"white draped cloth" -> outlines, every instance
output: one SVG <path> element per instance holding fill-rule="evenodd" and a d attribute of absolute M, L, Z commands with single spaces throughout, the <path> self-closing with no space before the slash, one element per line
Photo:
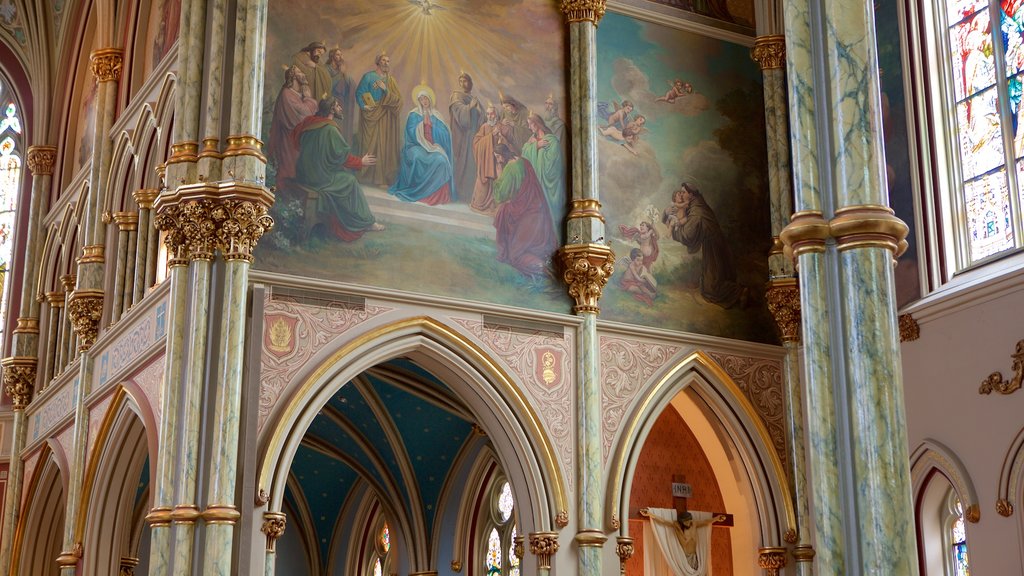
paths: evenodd
<path fill-rule="evenodd" d="M 644 557 L 644 566 L 645 574 L 661 576 L 671 574 L 675 576 L 707 576 L 711 574 L 711 553 L 710 548 L 711 524 L 689 529 L 696 530 L 697 544 L 695 556 L 687 557 L 681 544 L 682 529 L 678 526 L 676 511 L 672 509 L 648 508 L 651 521 L 644 523 L 644 542 L 657 541 L 657 546 L 645 546 Z M 712 513 L 708 512 L 690 511 L 695 525 L 712 517 Z M 665 521 L 660 522 L 653 518 Z"/>

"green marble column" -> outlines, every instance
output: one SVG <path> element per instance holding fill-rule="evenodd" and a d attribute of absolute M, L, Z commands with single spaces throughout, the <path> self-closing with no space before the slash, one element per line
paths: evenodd
<path fill-rule="evenodd" d="M 114 222 L 118 229 L 116 251 L 114 255 L 115 268 L 114 287 L 110 321 L 112 325 L 120 319 L 125 296 L 125 287 L 127 272 L 127 263 L 129 258 L 128 249 L 128 227 L 129 223 L 125 216 L 127 213 L 120 212 L 114 215 Z"/>
<path fill-rule="evenodd" d="M 151 525 L 149 576 L 168 576 L 172 574 L 171 547 L 171 515 L 174 504 L 174 477 L 179 459 L 178 444 L 180 429 L 179 400 L 183 371 L 188 282 L 188 261 L 181 257 L 182 242 L 180 237 L 169 234 L 170 240 L 169 245 L 168 281 L 170 287 L 168 297 L 166 349 L 164 360 L 164 374 L 161 395 L 161 418 L 156 459 L 156 475 L 152 481 L 153 507 L 145 520 Z"/>
<path fill-rule="evenodd" d="M 89 415 L 86 400 L 90 391 L 93 374 L 93 364 L 88 349 L 82 349 L 79 367 L 79 381 L 75 397 L 73 448 L 68 458 L 69 469 L 65 509 L 62 552 L 57 560 L 61 576 L 75 576 L 78 572 L 78 564 L 82 554 L 81 535 L 77 533 L 79 515 L 85 513 L 81 509 L 83 494 L 84 475 L 88 454 Z M 82 321 L 76 321 L 76 325 L 81 325 Z"/>
<path fill-rule="evenodd" d="M 577 482 L 576 516 L 577 574 L 584 576 L 599 576 L 602 572 L 603 547 L 607 540 L 604 528 L 603 476 L 601 438 L 601 405 L 597 327 L 598 303 L 604 286 L 611 274 L 614 254 L 604 241 L 605 225 L 598 200 L 596 126 L 596 28 L 605 11 L 604 0 L 562 0 L 561 7 L 569 27 L 570 77 L 570 136 L 572 144 L 572 182 L 571 207 L 566 223 L 567 242 L 560 251 L 565 281 L 576 304 L 574 311 L 584 320 L 578 329 L 576 354 Z"/>
<path fill-rule="evenodd" d="M 40 383 L 41 388 L 47 387 L 58 372 L 60 332 L 63 320 L 62 315 L 64 300 L 63 292 L 54 291 L 45 293 L 45 299 L 47 303 L 46 346 L 43 359 L 43 374 Z"/>
<path fill-rule="evenodd" d="M 238 181 L 262 183 L 265 178 L 266 159 L 262 151 L 263 144 L 258 137 L 261 133 L 262 113 L 262 96 L 264 81 L 262 71 L 264 67 L 266 35 L 267 0 L 240 0 L 237 5 L 235 22 L 236 44 L 234 55 L 231 84 L 231 114 L 229 125 L 228 145 L 224 155 L 224 170 Z"/>
<path fill-rule="evenodd" d="M 20 456 L 26 440 L 26 419 L 24 411 L 31 400 L 36 378 L 36 359 L 28 357 L 13 357 L 2 360 L 4 390 L 11 399 L 13 413 L 12 424 L 12 447 L 2 520 L 3 541 L 0 550 L 0 573 L 9 574 L 15 530 L 21 514 L 21 500 L 23 484 L 24 464 Z"/>
<path fill-rule="evenodd" d="M 158 192 L 154 189 L 140 189 L 133 193 L 134 198 L 139 208 L 139 215 L 135 254 L 134 275 L 132 281 L 132 292 L 130 305 L 134 305 L 143 299 L 148 288 L 147 279 L 147 273 L 149 265 L 150 247 L 151 236 L 156 237 L 157 233 L 152 223 L 152 206 Z"/>
<path fill-rule="evenodd" d="M 918 574 L 892 268 L 894 258 L 904 244 L 906 228 L 886 205 L 873 15 L 873 6 L 866 2 L 789 0 L 786 6 L 791 115 L 798 211 L 783 234 L 783 242 L 799 258 L 808 396 L 811 484 L 816 514 L 817 572 L 824 574 Z M 814 99 L 825 108 L 814 112 Z"/>

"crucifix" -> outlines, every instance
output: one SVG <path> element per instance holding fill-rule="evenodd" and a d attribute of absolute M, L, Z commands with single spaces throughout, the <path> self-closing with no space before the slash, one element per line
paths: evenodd
<path fill-rule="evenodd" d="M 685 475 L 672 475 L 673 506 L 677 514 L 677 520 L 682 528 L 686 530 L 689 526 L 684 526 L 684 522 L 688 521 L 690 515 L 687 509 L 687 499 L 692 496 L 692 486 L 686 483 L 686 479 Z M 715 512 L 711 515 L 714 520 L 711 526 L 734 527 L 734 520 L 733 515 L 719 512 Z"/>

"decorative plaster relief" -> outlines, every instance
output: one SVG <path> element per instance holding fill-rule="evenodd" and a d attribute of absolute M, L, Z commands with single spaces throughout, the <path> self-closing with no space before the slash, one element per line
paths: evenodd
<path fill-rule="evenodd" d="M 279 296 L 272 299 L 267 295 L 264 308 L 264 338 L 262 344 L 258 430 L 262 430 L 271 411 L 300 370 L 307 368 L 307 362 L 332 341 L 354 327 L 372 318 L 393 310 L 393 308 L 367 305 L 362 308 L 339 306 L 316 306 L 300 304 Z"/>
<path fill-rule="evenodd" d="M 71 414 L 78 391 L 79 379 L 76 375 L 74 379 L 64 382 L 61 386 L 45 403 L 40 409 L 29 416 L 28 421 L 27 439 L 28 443 L 32 443 L 41 438 L 47 437 L 54 427 Z"/>
<path fill-rule="evenodd" d="M 635 398 L 640 388 L 646 385 L 653 374 L 665 366 L 678 351 L 678 347 L 608 336 L 600 336 L 600 364 L 602 387 L 601 403 L 603 416 L 602 426 L 603 460 L 607 460 L 611 445 L 627 408 Z"/>
<path fill-rule="evenodd" d="M 158 431 L 162 413 L 162 405 L 161 394 L 164 371 L 164 356 L 160 356 L 155 360 L 134 375 L 132 379 L 144 393 L 154 417 L 154 422 Z"/>
<path fill-rule="evenodd" d="M 787 453 L 785 423 L 784 396 L 781 361 L 737 356 L 720 353 L 709 353 L 710 357 L 723 368 L 744 393 L 765 425 L 771 440 L 783 466 L 787 465 Z"/>
<path fill-rule="evenodd" d="M 475 320 L 455 318 L 455 322 L 467 329 L 479 339 L 493 356 L 500 358 L 525 386 L 533 401 L 533 405 L 548 429 L 559 455 L 563 469 L 568 491 L 575 493 L 575 470 L 573 465 L 574 435 L 574 414 L 572 354 L 574 347 L 574 335 L 569 331 L 560 336 L 547 332 L 524 333 L 507 328 L 496 328 Z"/>
<path fill-rule="evenodd" d="M 167 304 L 166 300 L 149 309 L 146 314 L 136 320 L 131 328 L 125 331 L 108 346 L 105 346 L 99 357 L 99 365 L 97 385 L 101 386 L 114 376 L 132 364 L 159 339 L 163 338 L 166 332 L 166 320 Z"/>

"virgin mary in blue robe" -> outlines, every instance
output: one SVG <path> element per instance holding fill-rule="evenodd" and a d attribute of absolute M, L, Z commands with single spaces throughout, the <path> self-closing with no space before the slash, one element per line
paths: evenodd
<path fill-rule="evenodd" d="M 435 93 L 428 87 L 420 85 L 412 93 L 418 106 L 409 112 L 405 126 L 404 144 L 401 150 L 399 170 L 396 181 L 389 189 L 389 193 L 404 201 L 423 203 L 433 205 L 448 203 L 456 198 L 452 160 L 451 131 L 435 107 Z"/>

